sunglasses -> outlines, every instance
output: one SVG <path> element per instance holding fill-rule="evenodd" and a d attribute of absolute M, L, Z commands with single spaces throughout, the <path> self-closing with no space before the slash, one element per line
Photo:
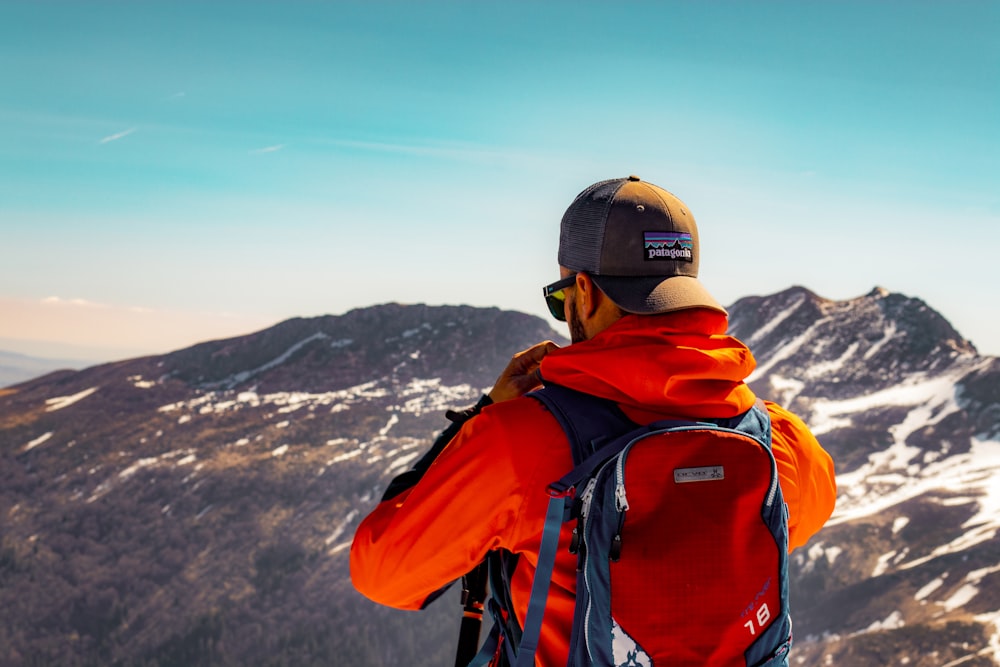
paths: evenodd
<path fill-rule="evenodd" d="M 549 312 L 556 320 L 566 322 L 565 305 L 565 288 L 572 286 L 575 283 L 576 273 L 543 287 L 543 293 Z"/>

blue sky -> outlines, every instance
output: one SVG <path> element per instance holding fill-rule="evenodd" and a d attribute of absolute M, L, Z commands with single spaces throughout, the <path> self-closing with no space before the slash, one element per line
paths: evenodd
<path fill-rule="evenodd" d="M 854 298 L 880 286 L 925 300 L 985 353 L 1000 354 L 997 255 L 1000 237 L 1000 2 L 443 3 L 9 2 L 0 3 L 0 349 L 101 360 L 171 350 L 206 339 L 246 333 L 290 317 L 342 313 L 352 308 L 386 302 L 492 305 L 544 315 L 539 286 L 555 279 L 558 219 L 575 194 L 593 181 L 636 173 L 685 199 L 699 222 L 703 252 L 700 276 L 722 303 L 801 284 L 832 300 Z"/>

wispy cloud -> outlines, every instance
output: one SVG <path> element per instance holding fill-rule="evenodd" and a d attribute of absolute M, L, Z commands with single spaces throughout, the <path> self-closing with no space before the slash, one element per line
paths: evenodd
<path fill-rule="evenodd" d="M 319 143 L 355 150 L 438 158 L 465 162 L 488 163 L 517 163 L 522 164 L 528 161 L 536 162 L 540 160 L 551 161 L 553 157 L 513 147 L 498 147 L 458 142 L 398 143 L 341 139 L 319 140 Z"/>
<path fill-rule="evenodd" d="M 67 306 L 74 306 L 90 308 L 107 308 L 108 306 L 104 304 L 93 302 L 80 298 L 70 299 L 66 299 L 56 296 L 52 296 L 42 299 L 41 303 L 46 305 Z"/>
<path fill-rule="evenodd" d="M 265 147 L 251 150 L 249 154 L 260 154 L 276 152 L 281 150 L 285 148 L 287 144 L 278 144 L 274 145 Z"/>
<path fill-rule="evenodd" d="M 167 100 L 173 100 L 182 98 L 186 96 L 186 93 L 183 91 L 179 91 L 167 97 Z"/>
<path fill-rule="evenodd" d="M 96 302 L 80 298 L 64 298 L 57 296 L 51 296 L 41 299 L 40 303 L 45 306 L 70 307 L 93 309 L 114 309 L 137 314 L 145 314 L 156 313 L 157 311 L 151 308 L 143 306 L 128 306 L 112 305 L 104 303 Z"/>
<path fill-rule="evenodd" d="M 125 137 L 135 132 L 137 128 L 129 128 L 129 129 L 110 135 L 106 136 L 99 140 L 99 144 L 105 144 L 111 142 L 116 141 Z"/>

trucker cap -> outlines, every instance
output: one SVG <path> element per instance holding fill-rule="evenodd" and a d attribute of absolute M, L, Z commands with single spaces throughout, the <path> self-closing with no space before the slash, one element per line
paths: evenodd
<path fill-rule="evenodd" d="M 636 176 L 597 182 L 580 193 L 566 211 L 561 221 L 558 260 L 560 265 L 570 270 L 586 272 L 614 303 L 627 312 L 643 314 L 661 313 L 690 308 L 703 307 L 727 313 L 697 278 L 700 253 L 697 225 L 686 205 L 671 193 Z"/>

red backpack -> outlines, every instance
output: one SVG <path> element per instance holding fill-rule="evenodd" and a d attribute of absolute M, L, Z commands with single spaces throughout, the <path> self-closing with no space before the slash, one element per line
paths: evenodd
<path fill-rule="evenodd" d="M 561 527 L 565 521 L 576 521 L 572 548 L 578 555 L 576 604 L 568 665 L 639 666 L 785 667 L 791 642 L 791 622 L 788 611 L 787 518 L 771 447 L 770 420 L 762 403 L 735 418 L 706 421 L 661 421 L 638 427 L 612 402 L 552 384 L 529 395 L 542 402 L 560 422 L 572 446 L 575 469 L 549 486 L 550 501 L 524 629 L 511 620 L 507 582 L 511 563 L 495 562 L 491 571 L 495 639 L 472 664 L 483 664 L 498 642 L 505 663 L 522 667 L 533 664 Z"/>

